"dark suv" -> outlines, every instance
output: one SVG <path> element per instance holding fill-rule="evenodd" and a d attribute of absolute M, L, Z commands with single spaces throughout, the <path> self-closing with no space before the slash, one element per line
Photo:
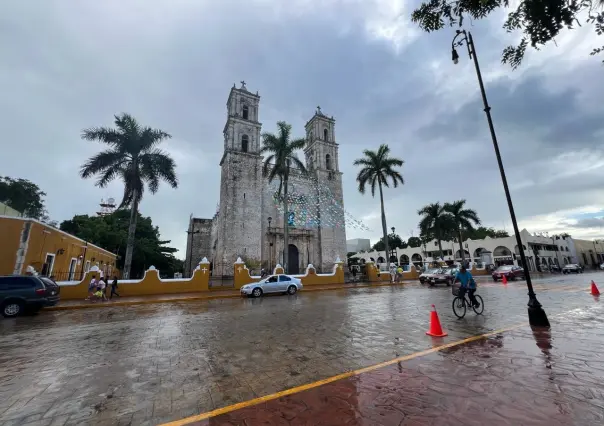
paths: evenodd
<path fill-rule="evenodd" d="M 52 306 L 57 304 L 60 299 L 60 288 L 56 283 L 47 277 L 29 276 L 15 276 L 0 276 L 0 311 L 4 317 L 15 317 L 27 310 L 31 312 L 35 312 L 46 306 Z"/>

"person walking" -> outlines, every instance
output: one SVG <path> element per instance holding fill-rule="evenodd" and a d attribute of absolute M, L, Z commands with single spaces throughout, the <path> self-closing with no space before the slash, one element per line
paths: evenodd
<path fill-rule="evenodd" d="M 96 276 L 94 275 L 92 275 L 91 280 L 88 287 L 88 291 L 89 295 L 88 296 L 85 300 L 90 300 L 94 297 L 94 293 L 95 293 L 97 289 L 97 285 Z"/>
<path fill-rule="evenodd" d="M 394 263 L 390 263 L 390 271 L 391 283 L 395 283 L 396 279 L 396 269 L 397 269 L 395 264 Z"/>
<path fill-rule="evenodd" d="M 114 276 L 111 284 L 111 288 L 110 299 L 112 298 L 114 294 L 119 297 L 121 296 L 117 293 L 118 283 L 118 281 L 117 276 Z"/>
<path fill-rule="evenodd" d="M 101 294 L 101 297 L 103 301 L 106 301 L 107 300 L 106 293 L 106 289 L 107 285 L 104 278 L 102 276 L 99 280 L 99 283 L 98 288 Z"/>

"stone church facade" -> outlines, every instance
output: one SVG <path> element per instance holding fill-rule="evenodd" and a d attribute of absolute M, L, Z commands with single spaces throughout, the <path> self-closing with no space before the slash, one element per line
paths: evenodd
<path fill-rule="evenodd" d="M 292 169 L 288 187 L 300 197 L 310 200 L 308 204 L 313 211 L 308 215 L 319 217 L 334 216 L 334 210 L 327 211 L 326 206 L 318 202 L 317 188 L 329 191 L 330 198 L 342 208 L 335 213 L 338 217 L 330 217 L 329 223 L 320 220 L 310 223 L 291 214 L 289 229 L 289 259 L 283 260 L 284 239 L 283 235 L 284 227 L 283 215 L 273 197 L 279 181 L 271 185 L 262 173 L 263 164 L 261 132 L 262 126 L 259 120 L 260 95 L 249 92 L 243 81 L 240 88 L 231 88 L 227 103 L 227 118 L 224 128 L 224 152 L 220 162 L 221 172 L 220 197 L 218 211 L 212 219 L 190 218 L 185 267 L 185 276 L 190 276 L 191 272 L 203 257 L 207 257 L 211 264 L 213 276 L 232 276 L 233 264 L 238 257 L 255 261 L 271 271 L 278 264 L 287 265 L 290 274 L 302 273 L 307 264 L 312 263 L 319 272 L 330 270 L 336 258 L 346 259 L 346 247 L 345 220 L 343 206 L 342 177 L 339 167 L 338 145 L 335 141 L 335 120 L 323 114 L 319 108 L 305 126 L 306 133 L 305 162 L 309 175 L 303 176 L 298 169 Z"/>

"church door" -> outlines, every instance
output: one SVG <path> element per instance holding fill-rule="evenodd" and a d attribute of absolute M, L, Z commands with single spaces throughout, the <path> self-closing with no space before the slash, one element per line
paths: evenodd
<path fill-rule="evenodd" d="M 297 246 L 293 245 L 294 244 L 289 244 L 288 249 L 288 274 L 299 274 L 300 270 L 299 265 L 299 252 Z"/>

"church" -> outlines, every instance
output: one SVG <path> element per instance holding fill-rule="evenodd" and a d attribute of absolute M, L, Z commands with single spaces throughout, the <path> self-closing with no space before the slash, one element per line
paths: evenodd
<path fill-rule="evenodd" d="M 302 273 L 309 263 L 314 265 L 318 273 L 330 272 L 336 258 L 346 259 L 345 213 L 343 207 L 342 174 L 339 167 L 338 145 L 335 136 L 335 119 L 323 113 L 319 106 L 305 126 L 306 144 L 303 151 L 307 174 L 292 168 L 288 188 L 290 192 L 287 224 L 289 231 L 288 259 L 284 260 L 284 234 L 283 207 L 276 196 L 279 184 L 278 178 L 271 184 L 262 172 L 264 158 L 260 153 L 262 145 L 262 124 L 259 120 L 260 95 L 249 91 L 244 81 L 240 87 L 231 87 L 227 102 L 227 117 L 223 132 L 224 150 L 219 164 L 221 169 L 220 198 L 217 211 L 213 218 L 190 218 L 184 276 L 191 276 L 191 272 L 203 257 L 209 259 L 213 276 L 232 276 L 234 263 L 238 257 L 260 266 L 270 271 L 278 264 L 287 264 L 289 274 Z"/>

